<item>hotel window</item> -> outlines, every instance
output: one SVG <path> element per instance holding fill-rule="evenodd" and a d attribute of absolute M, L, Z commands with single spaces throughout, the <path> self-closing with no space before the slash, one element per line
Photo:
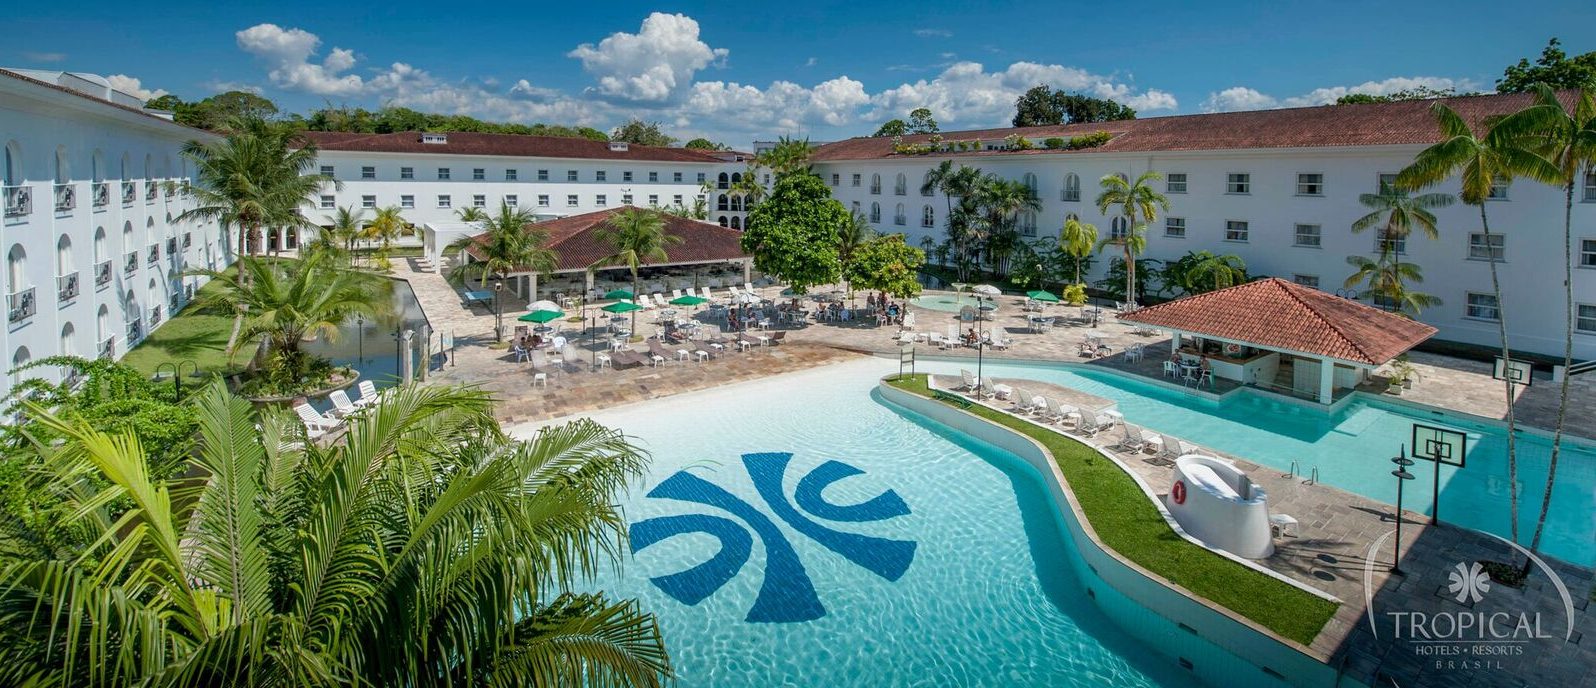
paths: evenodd
<path fill-rule="evenodd" d="M 1596 202 L 1596 171 L 1589 171 L 1584 176 L 1582 202 Z"/>
<path fill-rule="evenodd" d="M 1227 182 L 1226 193 L 1231 194 L 1250 194 L 1250 174 L 1246 173 L 1231 173 L 1227 175 Z"/>
<path fill-rule="evenodd" d="M 442 180 L 450 180 L 450 168 L 437 168 L 437 179 Z"/>
<path fill-rule="evenodd" d="M 1508 200 L 1508 188 L 1509 180 L 1505 178 L 1499 177 L 1494 179 L 1487 196 L 1488 200 Z"/>
<path fill-rule="evenodd" d="M 1319 288 L 1320 284 L 1320 278 L 1316 275 L 1294 274 L 1292 279 L 1296 284 L 1313 288 Z"/>
<path fill-rule="evenodd" d="M 550 177 L 550 172 L 546 169 L 538 169 L 536 175 L 537 181 L 549 181 Z"/>
<path fill-rule="evenodd" d="M 647 198 L 648 205 L 652 207 L 654 206 L 658 206 L 659 202 L 659 196 L 656 194 L 649 194 Z"/>
<path fill-rule="evenodd" d="M 415 201 L 413 195 L 401 195 L 400 204 L 403 209 L 411 209 L 415 208 Z"/>
<path fill-rule="evenodd" d="M 437 195 L 437 207 L 446 209 L 452 207 L 451 197 L 448 195 Z"/>
<path fill-rule="evenodd" d="M 376 208 L 377 206 L 376 195 L 362 195 L 362 208 Z"/>
<path fill-rule="evenodd" d="M 1498 301 L 1494 295 L 1474 292 L 1468 292 L 1467 297 L 1467 311 L 1465 315 L 1469 318 L 1494 321 L 1499 319 Z"/>
<path fill-rule="evenodd" d="M 881 220 L 881 209 L 879 203 L 873 202 L 870 208 L 869 222 L 876 224 L 879 224 Z"/>
<path fill-rule="evenodd" d="M 578 196 L 574 194 L 567 195 L 567 207 L 576 207 L 578 204 Z"/>
<path fill-rule="evenodd" d="M 1374 249 L 1377 254 L 1382 254 L 1389 251 L 1396 254 L 1401 255 L 1406 253 L 1406 242 L 1405 238 L 1396 239 L 1377 234 L 1375 240 Z"/>
<path fill-rule="evenodd" d="M 1236 242 L 1248 242 L 1250 232 L 1248 222 L 1244 221 L 1226 220 L 1225 241 Z"/>
<path fill-rule="evenodd" d="M 482 194 L 475 194 L 472 198 L 472 203 L 473 207 L 482 208 L 486 208 L 486 197 Z"/>
<path fill-rule="evenodd" d="M 1076 202 L 1080 201 L 1080 181 L 1079 176 L 1074 173 L 1068 173 L 1065 177 L 1061 195 L 1061 200 L 1067 202 Z"/>
<path fill-rule="evenodd" d="M 595 171 L 595 182 L 603 182 L 607 181 L 607 172 L 603 170 Z M 569 181 L 576 181 L 574 170 Z M 626 181 L 630 181 L 629 177 Z"/>
<path fill-rule="evenodd" d="M 851 210 L 852 214 L 857 215 L 862 214 L 862 207 L 860 201 L 853 201 L 851 204 Z"/>
<path fill-rule="evenodd" d="M 935 223 L 935 213 L 934 208 L 930 205 L 925 205 L 922 212 L 921 227 L 928 228 L 934 227 Z"/>
<path fill-rule="evenodd" d="M 400 167 L 400 178 L 404 180 L 409 180 L 414 179 L 414 167 Z"/>
<path fill-rule="evenodd" d="M 873 174 L 871 178 L 870 189 L 870 195 L 880 195 L 881 191 L 881 179 L 879 174 Z"/>
<path fill-rule="evenodd" d="M 1584 268 L 1596 268 L 1596 240 L 1590 239 L 1580 239 L 1579 261 L 1578 266 Z"/>
<path fill-rule="evenodd" d="M 648 173 L 648 182 L 658 182 L 658 171 L 652 171 Z"/>
<path fill-rule="evenodd" d="M 894 220 L 894 224 L 897 226 L 906 226 L 906 213 L 904 204 L 900 203 L 896 205 Z"/>
<path fill-rule="evenodd" d="M 1388 189 L 1394 188 L 1397 176 L 1395 173 L 1382 173 L 1377 176 L 1377 184 L 1376 193 L 1386 193 Z"/>
<path fill-rule="evenodd" d="M 706 173 L 701 172 L 696 174 L 696 182 L 701 184 L 706 181 Z"/>
<path fill-rule="evenodd" d="M 831 186 L 836 187 L 840 185 L 840 174 L 834 172 L 831 176 Z"/>
<path fill-rule="evenodd" d="M 361 179 L 376 179 L 375 166 L 363 166 L 361 169 Z"/>
<path fill-rule="evenodd" d="M 1294 246 L 1318 248 L 1322 246 L 1322 229 L 1320 225 L 1314 224 L 1296 224 L 1294 227 Z"/>
<path fill-rule="evenodd" d="M 1577 304 L 1575 329 L 1579 332 L 1584 333 L 1596 334 L 1596 305 L 1590 304 Z"/>
<path fill-rule="evenodd" d="M 1505 259 L 1505 234 L 1492 234 L 1488 235 L 1482 233 L 1469 233 L 1469 260 L 1501 261 Z"/>
<path fill-rule="evenodd" d="M 550 207 L 550 196 L 546 194 L 539 194 L 536 199 L 538 207 Z"/>
<path fill-rule="evenodd" d="M 1128 223 L 1125 217 L 1113 217 L 1110 222 L 1109 240 L 1122 240 L 1128 236 Z"/>
<path fill-rule="evenodd" d="M 624 205 L 629 206 L 633 205 L 633 194 L 627 193 L 622 195 L 621 203 Z"/>
<path fill-rule="evenodd" d="M 767 186 L 771 185 L 771 174 L 767 172 L 763 174 L 763 184 Z"/>
<path fill-rule="evenodd" d="M 677 183 L 681 183 L 683 180 L 683 172 L 673 172 L 673 182 Z"/>
<path fill-rule="evenodd" d="M 1187 177 L 1186 173 L 1169 173 L 1166 178 L 1166 193 L 1175 194 L 1182 194 L 1187 193 Z"/>
<path fill-rule="evenodd" d="M 1186 219 L 1178 217 L 1166 217 L 1165 231 L 1164 236 L 1174 238 L 1186 238 Z"/>
<path fill-rule="evenodd" d="M 607 196 L 604 194 L 597 194 L 595 197 L 595 207 L 607 207 Z"/>
<path fill-rule="evenodd" d="M 335 171 L 335 167 L 331 165 L 322 165 L 320 168 L 320 174 L 329 179 L 336 179 Z"/>
<path fill-rule="evenodd" d="M 512 208 L 518 207 L 518 199 L 517 195 L 509 194 L 511 195 L 505 195 L 504 199 L 504 203 L 507 207 Z"/>
<path fill-rule="evenodd" d="M 567 182 L 578 182 L 578 170 L 568 170 L 567 175 Z"/>
<path fill-rule="evenodd" d="M 336 206 L 336 200 L 334 195 L 320 195 L 320 209 L 334 209 Z"/>
<path fill-rule="evenodd" d="M 506 181 L 516 181 L 518 178 L 518 170 L 511 168 L 505 170 L 505 177 L 504 177 Z"/>
<path fill-rule="evenodd" d="M 485 180 L 485 168 L 473 168 L 473 180 L 479 180 L 477 181 Z"/>
<path fill-rule="evenodd" d="M 1319 173 L 1299 173 L 1297 176 L 1297 195 L 1302 196 L 1322 196 L 1324 188 L 1323 181 L 1323 174 Z"/>
<path fill-rule="evenodd" d="M 860 187 L 862 184 L 862 174 L 856 174 L 858 173 L 852 175 L 851 179 L 851 183 L 852 187 Z"/>
<path fill-rule="evenodd" d="M 898 173 L 895 178 L 894 191 L 894 195 L 901 196 L 905 196 L 907 193 L 907 179 L 906 175 L 902 173 Z M 769 183 L 768 175 L 765 183 Z"/>

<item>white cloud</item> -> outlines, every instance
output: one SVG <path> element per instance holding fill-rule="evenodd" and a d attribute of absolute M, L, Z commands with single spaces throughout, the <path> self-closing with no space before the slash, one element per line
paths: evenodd
<path fill-rule="evenodd" d="M 696 72 L 726 57 L 729 52 L 723 48 L 712 48 L 699 38 L 700 32 L 698 21 L 684 15 L 655 12 L 645 19 L 638 34 L 615 32 L 595 45 L 583 43 L 567 55 L 580 60 L 584 69 L 598 80 L 598 84 L 589 90 L 598 96 L 622 102 L 659 103 L 670 101 L 689 86 Z"/>
<path fill-rule="evenodd" d="M 263 93 L 263 89 L 258 85 L 234 81 L 210 81 L 205 84 L 206 88 L 214 92 L 219 93 L 233 91 L 240 91 L 259 95 Z"/>
<path fill-rule="evenodd" d="M 116 74 L 105 77 L 113 89 L 132 95 L 142 100 L 147 101 L 166 95 L 168 91 L 161 89 L 150 89 L 144 88 L 140 79 L 122 74 Z"/>
<path fill-rule="evenodd" d="M 914 35 L 923 38 L 949 38 L 953 36 L 952 32 L 948 30 L 935 28 L 920 28 L 913 31 Z"/>
<path fill-rule="evenodd" d="M 1394 77 L 1378 81 L 1370 81 L 1352 86 L 1321 87 L 1297 96 L 1278 98 L 1247 87 L 1237 86 L 1210 94 L 1201 106 L 1204 112 L 1218 112 L 1313 106 L 1331 104 L 1342 97 L 1351 94 L 1386 95 L 1397 92 L 1422 87 L 1439 90 L 1452 89 L 1467 91 L 1478 87 L 1471 80 L 1421 76 L 1417 77 Z"/>
<path fill-rule="evenodd" d="M 66 53 L 60 52 L 38 52 L 26 51 L 20 54 L 26 60 L 34 62 L 55 63 L 65 61 L 68 57 Z"/>
<path fill-rule="evenodd" d="M 764 89 L 732 82 L 700 82 L 693 85 L 692 93 L 680 109 L 679 116 L 695 120 L 711 120 L 730 130 L 746 133 L 774 128 L 783 132 L 802 131 L 815 126 L 843 126 L 853 122 L 859 110 L 871 101 L 861 82 L 842 76 L 822 82 L 811 89 L 789 81 L 777 81 Z"/>
<path fill-rule="evenodd" d="M 818 59 L 815 57 L 809 57 L 804 64 L 804 67 L 813 67 L 818 63 Z"/>
<path fill-rule="evenodd" d="M 235 33 L 239 47 L 267 64 L 269 80 L 278 88 L 329 96 L 349 96 L 361 94 L 367 89 L 361 77 L 353 74 L 341 74 L 354 66 L 356 60 L 353 51 L 334 47 L 319 64 L 311 61 L 322 41 L 316 35 L 297 28 L 286 29 L 270 23 L 262 23 Z"/>
<path fill-rule="evenodd" d="M 1096 97 L 1111 99 L 1143 112 L 1175 109 L 1178 104 L 1173 95 L 1156 89 L 1137 91 L 1127 84 L 1077 68 L 1018 61 L 999 72 L 987 72 L 980 63 L 965 61 L 949 66 L 933 79 L 901 84 L 874 95 L 870 100 L 876 108 L 866 117 L 872 121 L 900 116 L 917 107 L 930 107 L 941 123 L 966 127 L 994 126 L 1002 124 L 1012 116 L 1015 101 L 1029 88 L 1042 84 L 1058 89 L 1081 92 Z"/>

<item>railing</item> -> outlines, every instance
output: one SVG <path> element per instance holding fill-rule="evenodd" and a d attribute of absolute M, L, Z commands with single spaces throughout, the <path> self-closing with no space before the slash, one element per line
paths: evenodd
<path fill-rule="evenodd" d="M 115 352 L 115 343 L 114 336 L 103 339 L 99 345 L 99 357 L 108 360 L 114 358 Z"/>
<path fill-rule="evenodd" d="M 57 280 L 58 286 L 58 300 L 63 302 L 74 298 L 80 294 L 79 273 L 75 271 L 65 275 L 58 276 Z"/>
<path fill-rule="evenodd" d="M 109 205 L 110 199 L 110 187 L 108 182 L 94 182 L 93 189 L 92 202 L 94 207 L 101 208 Z"/>
<path fill-rule="evenodd" d="M 175 196 L 177 186 L 175 182 L 169 181 L 164 185 L 164 197 L 169 199 Z"/>
<path fill-rule="evenodd" d="M 54 187 L 54 206 L 56 211 L 68 211 L 73 210 L 76 206 L 76 199 L 74 186 L 70 184 L 56 184 Z"/>
<path fill-rule="evenodd" d="M 127 339 L 130 344 L 139 341 L 142 337 L 142 321 L 135 320 L 127 323 Z"/>
<path fill-rule="evenodd" d="M 159 245 L 152 245 L 148 247 L 147 258 L 148 263 L 153 265 L 159 263 L 160 253 L 160 249 Z"/>
<path fill-rule="evenodd" d="M 145 198 L 146 202 L 152 202 L 157 199 L 158 192 L 158 188 L 153 180 L 145 180 L 146 187 Z"/>
<path fill-rule="evenodd" d="M 137 184 L 133 181 L 122 181 L 122 205 L 127 206 L 134 204 L 137 199 Z"/>
<path fill-rule="evenodd" d="M 12 217 L 29 215 L 32 211 L 31 194 L 31 187 L 25 186 L 6 186 L 4 190 L 4 213 L 6 217 Z"/>
<path fill-rule="evenodd" d="M 152 329 L 160 323 L 162 319 L 162 307 L 156 306 L 151 308 L 151 313 L 149 318 Z"/>
<path fill-rule="evenodd" d="M 96 264 L 95 270 L 95 282 L 97 287 L 108 285 L 112 279 L 112 260 L 106 260 Z"/>
<path fill-rule="evenodd" d="M 169 312 L 175 314 L 180 310 L 183 302 L 183 293 L 175 293 L 171 295 L 169 305 Z"/>
<path fill-rule="evenodd" d="M 35 289 L 31 287 L 23 290 L 9 294 L 8 299 L 9 314 L 8 322 L 15 323 L 26 319 L 34 315 L 36 311 Z"/>
<path fill-rule="evenodd" d="M 126 254 L 124 269 L 125 273 L 130 275 L 137 272 L 139 266 L 137 252 L 135 251 Z"/>

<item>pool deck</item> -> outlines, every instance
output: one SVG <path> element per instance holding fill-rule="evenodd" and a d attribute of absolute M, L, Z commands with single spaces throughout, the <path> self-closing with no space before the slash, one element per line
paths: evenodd
<path fill-rule="evenodd" d="M 1366 685 L 1389 685 L 1388 677 L 1403 687 L 1581 685 L 1588 679 L 1586 672 L 1596 664 L 1596 642 L 1583 643 L 1583 636 L 1596 632 L 1596 616 L 1587 606 L 1593 593 L 1593 570 L 1547 560 L 1572 594 L 1575 611 L 1573 642 L 1545 640 L 1522 644 L 1524 655 L 1506 660 L 1502 670 L 1463 671 L 1432 666 L 1435 658 L 1417 655 L 1420 646 L 1393 638 L 1389 622 L 1382 621 L 1380 638 L 1370 631 L 1363 578 L 1371 543 L 1395 528 L 1393 507 L 1235 456 L 1202 446 L 1203 453 L 1230 459 L 1268 493 L 1272 513 L 1291 515 L 1298 520 L 1298 533 L 1276 539 L 1276 553 L 1257 562 L 1270 570 L 1336 596 L 1343 603 L 1310 647 Z M 1562 629 L 1562 605 L 1557 590 L 1539 570 L 1522 591 L 1495 585 L 1480 601 L 1465 606 L 1448 593 L 1448 576 L 1458 562 L 1508 559 L 1507 545 L 1471 530 L 1433 524 L 1427 516 L 1404 510 L 1401 560 L 1405 575 L 1390 574 L 1393 550 L 1389 541 L 1373 555 L 1374 608 L 1382 615 L 1392 611 L 1478 613 L 1544 611 L 1549 625 Z M 1150 454 L 1116 449 L 1124 430 L 1117 427 L 1090 437 L 1070 436 L 1110 452 L 1151 487 L 1164 500 L 1173 481 L 1173 467 L 1154 463 Z M 1031 380 L 995 378 L 993 382 L 1021 387 L 1039 395 L 1068 394 L 1068 388 Z M 962 384 L 957 376 L 935 376 L 937 387 L 950 390 Z M 978 403 L 1003 412 L 1011 411 L 1008 400 L 989 400 Z M 1158 434 L 1180 438 L 1157 427 L 1142 426 Z M 1068 433 L 1068 425 L 1038 424 Z"/>

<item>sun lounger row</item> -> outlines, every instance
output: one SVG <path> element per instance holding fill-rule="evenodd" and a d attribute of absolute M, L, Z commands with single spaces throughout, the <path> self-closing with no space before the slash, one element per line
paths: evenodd
<path fill-rule="evenodd" d="M 295 406 L 294 411 L 305 426 L 307 435 L 313 441 L 332 431 L 345 420 L 378 403 L 381 397 L 372 381 L 362 381 L 356 386 L 360 396 L 352 399 L 345 390 L 336 390 L 328 396 L 335 406 L 326 415 L 317 411 L 307 403 L 302 403 Z"/>

